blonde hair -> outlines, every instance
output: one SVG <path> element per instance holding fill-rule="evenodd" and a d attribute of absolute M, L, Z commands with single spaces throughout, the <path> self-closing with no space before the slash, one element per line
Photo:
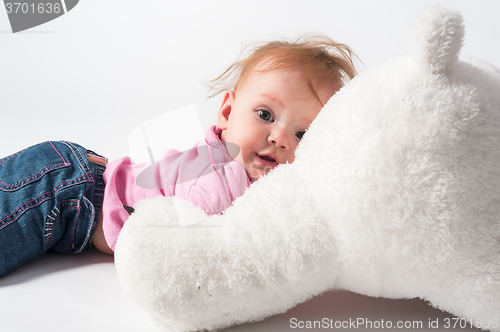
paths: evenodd
<path fill-rule="evenodd" d="M 347 45 L 336 42 L 326 36 L 303 36 L 294 41 L 275 41 L 267 42 L 259 46 L 255 46 L 247 56 L 231 65 L 218 77 L 210 82 L 209 99 L 229 89 L 236 91 L 237 86 L 241 84 L 254 70 L 259 73 L 277 70 L 285 70 L 303 68 L 308 85 L 319 100 L 319 98 L 314 86 L 322 87 L 335 81 L 341 87 L 356 75 L 356 70 L 353 63 L 353 57 L 357 57 Z M 262 63 L 257 70 L 256 66 Z"/>

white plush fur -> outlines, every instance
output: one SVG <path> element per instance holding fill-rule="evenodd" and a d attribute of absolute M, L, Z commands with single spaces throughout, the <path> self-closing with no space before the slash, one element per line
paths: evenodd
<path fill-rule="evenodd" d="M 133 299 L 149 312 L 179 331 L 212 330 L 262 319 L 284 311 L 326 290 L 337 287 L 372 296 L 395 298 L 424 298 L 437 307 L 473 322 L 498 321 L 490 330 L 500 331 L 500 112 L 500 70 L 478 59 L 459 57 L 464 32 L 461 15 L 434 5 L 422 14 L 415 26 L 409 55 L 393 58 L 363 72 L 332 97 L 311 126 L 297 150 L 296 162 L 282 165 L 252 185 L 224 214 L 187 227 L 180 227 L 177 217 L 182 210 L 182 218 L 204 219 L 204 212 L 176 198 L 155 198 L 141 201 L 120 234 L 115 253 L 116 267 L 123 286 Z"/>

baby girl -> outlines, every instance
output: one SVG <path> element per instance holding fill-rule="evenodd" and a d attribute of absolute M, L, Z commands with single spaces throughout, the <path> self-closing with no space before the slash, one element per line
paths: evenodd
<path fill-rule="evenodd" d="M 105 158 L 76 144 L 62 141 L 41 143 L 0 160 L 0 277 L 49 250 L 66 253 L 78 253 L 93 245 L 102 252 L 112 254 L 120 231 L 135 203 L 142 199 L 159 195 L 180 197 L 203 209 L 209 216 L 221 213 L 256 180 L 280 164 L 293 163 L 295 149 L 311 123 L 331 96 L 355 75 L 351 50 L 345 45 L 339 44 L 326 37 L 305 37 L 293 42 L 269 42 L 255 48 L 248 56 L 229 67 L 214 83 L 215 95 L 223 92 L 223 100 L 217 116 L 217 126 L 210 127 L 204 139 L 187 152 L 166 151 L 162 161 L 154 164 L 135 164 L 127 157 L 108 163 Z"/>

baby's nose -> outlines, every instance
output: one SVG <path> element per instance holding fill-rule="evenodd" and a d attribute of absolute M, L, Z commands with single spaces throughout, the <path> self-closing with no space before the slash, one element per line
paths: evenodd
<path fill-rule="evenodd" d="M 290 147 L 290 140 L 285 131 L 283 130 L 273 130 L 268 139 L 269 143 L 272 144 L 276 145 L 277 147 L 281 149 L 288 150 Z"/>

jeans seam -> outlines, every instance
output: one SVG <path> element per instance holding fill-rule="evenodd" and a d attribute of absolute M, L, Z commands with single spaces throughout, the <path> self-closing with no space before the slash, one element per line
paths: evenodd
<path fill-rule="evenodd" d="M 60 141 L 64 144 L 70 149 L 77 160 L 78 163 L 83 172 L 87 174 L 92 174 L 91 170 L 89 166 L 85 161 L 86 160 L 86 156 L 84 157 L 79 149 L 74 146 L 71 142 L 64 141 Z"/>
<path fill-rule="evenodd" d="M 44 142 L 50 144 L 63 163 L 53 164 L 45 167 L 41 169 L 38 173 L 31 176 L 27 178 L 25 178 L 18 182 L 13 184 L 8 184 L 1 181 L 0 182 L 3 186 L 0 186 L 0 190 L 11 192 L 17 190 L 25 185 L 37 180 L 44 176 L 47 173 L 54 170 L 71 165 L 71 164 L 67 162 L 56 148 L 50 141 Z M 26 150 L 25 149 L 16 153 L 1 160 L 0 166 L 4 164 L 8 160 Z"/>
<path fill-rule="evenodd" d="M 63 158 L 63 163 L 51 165 L 50 167 L 45 167 L 38 173 L 22 180 L 22 181 L 10 185 L 5 183 L 1 181 L 0 182 L 3 186 L 2 185 L 1 190 L 8 191 L 8 192 L 13 191 L 15 191 L 27 184 L 32 183 L 34 179 L 35 180 L 40 178 L 46 174 L 48 172 L 65 167 L 71 165 L 67 163 L 66 163 Z"/>
<path fill-rule="evenodd" d="M 53 142 L 47 141 L 52 147 L 59 156 L 63 161 L 65 163 L 66 163 L 65 159 L 63 157 L 60 153 L 52 143 Z"/>
<path fill-rule="evenodd" d="M 23 208 L 21 215 L 30 209 L 31 209 L 37 206 L 50 199 L 52 199 L 56 196 L 58 192 L 72 186 L 88 182 L 94 182 L 94 178 L 93 175 L 84 174 L 79 177 L 75 179 L 64 182 L 55 187 L 50 191 L 43 193 L 34 199 L 30 200 L 31 201 L 26 202 L 9 215 L 0 220 L 0 229 L 4 228 L 17 219 L 13 219 L 12 221 L 2 225 L 3 221 L 16 214 L 19 210 Z M 32 205 L 28 204 L 39 200 L 42 196 L 47 196 L 38 203 Z"/>
<path fill-rule="evenodd" d="M 63 243 L 57 242 L 54 247 L 60 248 L 66 250 L 74 249 L 75 247 L 75 237 L 78 221 L 80 214 L 82 206 L 80 200 L 76 200 L 70 199 L 72 200 L 65 200 L 60 203 L 61 209 L 62 210 L 64 204 L 66 208 L 70 207 L 72 208 L 76 208 L 78 212 L 77 213 L 73 220 L 75 221 L 73 224 L 71 239 L 72 237 L 72 243 Z M 84 195 L 82 199 L 85 198 Z M 67 204 L 70 203 L 72 204 Z"/>
<path fill-rule="evenodd" d="M 75 254 L 77 254 L 81 252 L 86 248 L 88 243 L 90 242 L 96 227 L 96 209 L 94 204 L 84 196 L 83 195 L 82 202 L 88 201 L 87 202 L 87 204 L 91 204 L 89 205 L 93 208 L 89 210 L 91 222 L 91 226 L 87 230 L 86 236 L 84 242 L 82 243 L 80 248 L 76 251 L 75 250 Z M 84 208 L 89 209 L 87 205 L 83 203 L 84 207 Z"/>

